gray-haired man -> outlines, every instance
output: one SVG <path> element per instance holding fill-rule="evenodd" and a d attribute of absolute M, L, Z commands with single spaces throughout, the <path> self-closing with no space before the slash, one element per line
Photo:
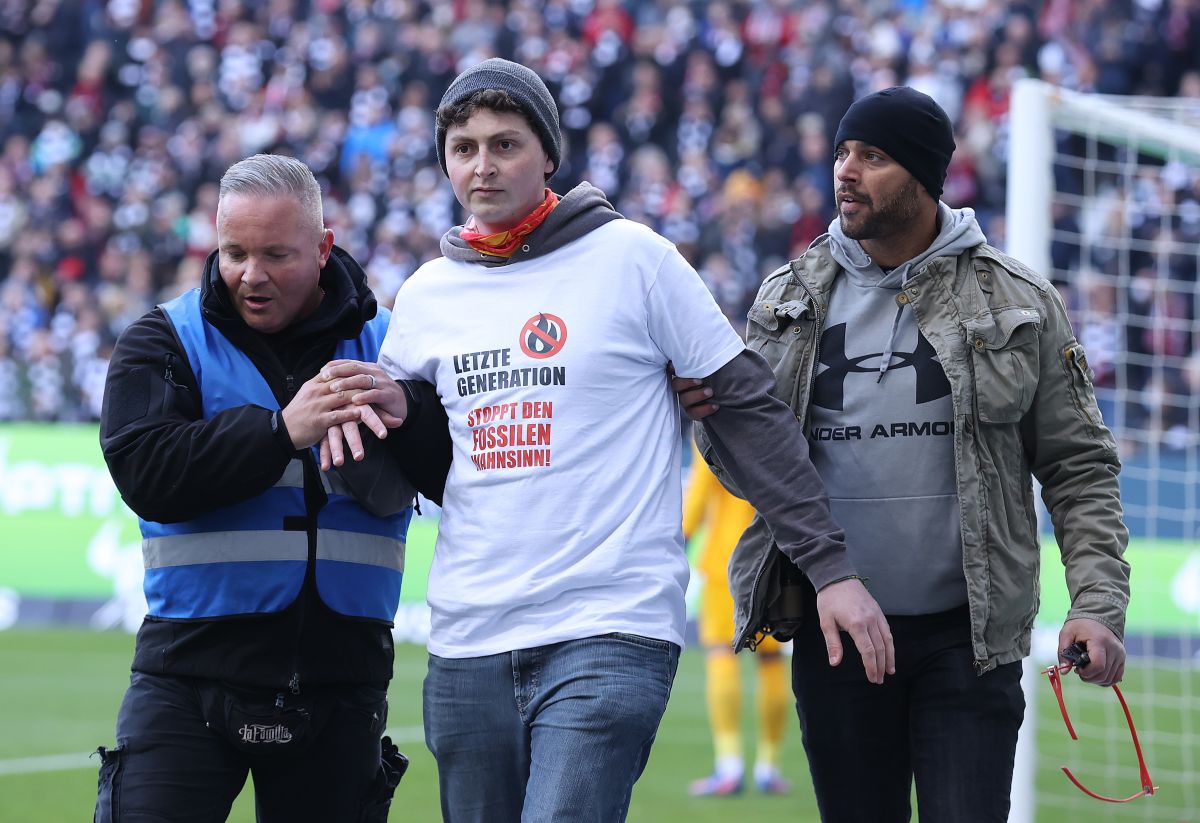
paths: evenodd
<path fill-rule="evenodd" d="M 384 820 L 403 760 L 389 744 L 381 748 L 393 659 L 390 625 L 398 603 L 412 490 L 404 476 L 434 498 L 449 455 L 441 408 L 415 388 L 405 424 L 363 461 L 323 476 L 313 447 L 328 428 L 351 418 L 316 375 L 323 364 L 336 356 L 374 357 L 387 326 L 357 262 L 333 244 L 333 232 L 323 226 L 319 185 L 306 166 L 289 158 L 259 155 L 232 165 L 221 181 L 217 218 L 218 249 L 207 259 L 202 285 L 150 311 L 122 334 L 112 357 L 102 413 L 101 444 L 115 483 L 141 521 L 148 614 L 138 635 L 129 687 L 117 720 L 115 749 L 103 749 L 96 820 L 222 821 L 251 772 L 260 821 Z"/>

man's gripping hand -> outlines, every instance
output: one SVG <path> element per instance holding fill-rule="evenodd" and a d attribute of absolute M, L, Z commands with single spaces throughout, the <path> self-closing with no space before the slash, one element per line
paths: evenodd
<path fill-rule="evenodd" d="M 858 578 L 849 578 L 826 585 L 817 594 L 817 608 L 822 632 L 825 638 L 830 666 L 838 666 L 843 658 L 841 631 L 849 633 L 863 661 L 867 678 L 871 683 L 882 684 L 885 674 L 895 674 L 895 655 L 892 636 L 886 619 L 877 603 Z"/>
<path fill-rule="evenodd" d="M 294 449 L 305 449 L 320 441 L 331 427 L 338 427 L 345 423 L 357 424 L 359 413 L 357 409 L 346 405 L 345 399 L 330 391 L 324 380 L 319 375 L 303 383 L 298 392 L 280 412 Z"/>
<path fill-rule="evenodd" d="M 402 386 L 386 374 L 377 364 L 351 360 L 334 360 L 325 366 L 317 379 L 324 381 L 327 391 L 353 413 L 353 418 L 328 429 L 321 441 L 321 468 L 327 470 L 332 466 L 343 466 L 345 447 L 349 449 L 354 460 L 362 460 L 365 454 L 358 423 L 362 422 L 380 439 L 386 438 L 388 430 L 402 425 L 408 413 L 407 396 Z"/>
<path fill-rule="evenodd" d="M 701 421 L 717 411 L 719 407 L 716 403 L 712 401 L 713 391 L 702 379 L 694 378 L 683 378 L 675 375 L 673 364 L 668 362 L 668 373 L 671 379 L 671 388 L 676 395 L 685 414 L 694 421 Z"/>
<path fill-rule="evenodd" d="M 1065 622 L 1059 634 L 1059 649 L 1065 649 L 1075 643 L 1082 643 L 1087 648 L 1088 664 L 1074 667 L 1082 681 L 1102 686 L 1110 686 L 1120 682 L 1123 677 L 1127 652 L 1122 642 L 1108 627 L 1097 621 L 1087 618 L 1075 618 Z"/>

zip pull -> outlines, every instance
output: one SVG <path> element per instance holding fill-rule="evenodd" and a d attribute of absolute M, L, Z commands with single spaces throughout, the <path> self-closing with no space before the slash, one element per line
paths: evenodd
<path fill-rule="evenodd" d="M 289 398 L 293 397 L 295 394 L 295 382 L 294 377 L 291 373 L 286 376 L 286 391 Z"/>
<path fill-rule="evenodd" d="M 297 695 L 300 693 L 300 680 L 298 672 L 295 672 L 288 684 L 292 694 Z"/>

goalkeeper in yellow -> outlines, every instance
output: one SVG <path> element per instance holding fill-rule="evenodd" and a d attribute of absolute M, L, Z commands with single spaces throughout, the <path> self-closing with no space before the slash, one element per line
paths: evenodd
<path fill-rule="evenodd" d="M 745 772 L 741 719 L 742 697 L 739 663 L 731 649 L 734 632 L 733 603 L 727 580 L 727 567 L 731 551 L 754 515 L 753 506 L 724 489 L 695 450 L 684 502 L 683 531 L 689 540 L 703 528 L 705 537 L 695 564 L 702 580 L 698 622 L 699 638 L 706 655 L 706 698 L 715 751 L 715 772 L 690 784 L 690 794 L 694 796 L 739 794 L 744 788 Z M 758 676 L 758 739 L 753 781 L 761 793 L 786 794 L 791 786 L 780 774 L 779 753 L 790 708 L 789 682 L 779 642 L 769 637 L 757 646 Z"/>

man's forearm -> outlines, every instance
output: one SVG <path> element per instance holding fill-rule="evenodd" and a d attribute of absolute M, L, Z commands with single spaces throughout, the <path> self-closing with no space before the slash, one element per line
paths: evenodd
<path fill-rule="evenodd" d="M 766 520 L 780 549 L 804 571 L 816 589 L 856 574 L 847 555 L 842 531 L 833 520 L 824 488 L 809 458 L 808 447 L 802 427 L 786 404 L 771 395 L 775 378 L 763 358 L 747 349 L 704 381 L 714 390 L 713 399 L 721 408 L 702 422 L 702 431 L 696 432 L 703 452 L 723 483 L 750 502 Z"/>
<path fill-rule="evenodd" d="M 452 456 L 452 444 L 449 433 L 447 416 L 432 385 L 418 380 L 400 381 L 406 393 L 409 412 L 404 424 L 390 433 L 384 442 L 393 454 L 405 476 L 424 497 L 440 505 Z"/>

